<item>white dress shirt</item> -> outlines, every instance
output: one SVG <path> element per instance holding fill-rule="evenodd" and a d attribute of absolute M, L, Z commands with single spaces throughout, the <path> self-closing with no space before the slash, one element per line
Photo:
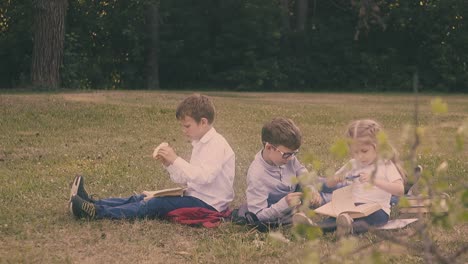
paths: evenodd
<path fill-rule="evenodd" d="M 228 204 L 233 200 L 234 196 L 233 184 L 235 173 L 235 154 L 230 146 L 223 136 L 216 132 L 215 128 L 211 128 L 200 140 L 191 142 L 193 147 L 191 156 L 190 163 L 179 157 L 174 162 L 174 163 L 166 168 L 174 182 L 187 185 L 187 189 L 184 195 L 195 197 L 210 205 L 220 212 L 228 208 Z"/>

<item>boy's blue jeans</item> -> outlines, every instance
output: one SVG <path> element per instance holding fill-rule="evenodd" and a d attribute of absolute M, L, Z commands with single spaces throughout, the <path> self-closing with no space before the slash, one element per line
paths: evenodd
<path fill-rule="evenodd" d="M 98 200 L 94 203 L 96 208 L 96 219 L 120 219 L 151 218 L 157 218 L 162 217 L 171 211 L 181 208 L 201 207 L 216 211 L 214 208 L 197 198 L 189 196 L 177 197 L 179 196 L 163 197 L 156 197 L 144 202 L 145 195 L 134 195 L 126 198 L 110 198 Z"/>

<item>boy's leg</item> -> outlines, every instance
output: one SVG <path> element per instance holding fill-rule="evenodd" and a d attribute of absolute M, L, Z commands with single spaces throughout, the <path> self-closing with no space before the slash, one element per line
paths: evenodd
<path fill-rule="evenodd" d="M 199 199 L 191 196 L 175 197 L 177 196 L 169 196 L 165 197 L 159 197 L 153 198 L 147 201 L 147 213 L 153 217 L 163 217 L 168 213 L 174 210 L 182 208 L 189 208 L 198 207 L 205 208 L 210 210 L 217 211 L 216 209 Z"/>
<path fill-rule="evenodd" d="M 108 198 L 100 200 L 97 200 L 93 202 L 89 202 L 77 195 L 72 197 L 70 209 L 73 215 L 78 218 L 98 219 L 107 218 L 111 219 L 132 218 L 136 218 L 138 215 L 138 211 L 141 207 L 140 202 L 142 202 L 145 196 L 143 195 L 137 195 L 131 196 L 127 198 Z"/>
<path fill-rule="evenodd" d="M 183 197 L 159 197 L 153 198 L 147 201 L 141 200 L 133 202 L 129 202 L 119 206 L 112 206 L 96 204 L 96 218 L 99 219 L 105 218 L 110 219 L 123 219 L 146 218 L 144 217 L 153 218 L 164 217 L 168 213 L 176 209 L 182 208 L 201 207 L 216 211 L 214 208 L 202 201 L 194 197 L 188 196 Z"/>
<path fill-rule="evenodd" d="M 121 198 L 107 198 L 99 200 L 94 201 L 95 204 L 99 206 L 107 206 L 111 207 L 120 206 L 131 203 L 139 202 L 143 200 L 145 196 L 140 194 L 141 195 L 134 195 L 129 197 Z"/>

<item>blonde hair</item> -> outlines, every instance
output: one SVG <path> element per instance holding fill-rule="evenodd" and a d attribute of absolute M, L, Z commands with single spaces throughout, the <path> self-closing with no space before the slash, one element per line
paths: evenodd
<path fill-rule="evenodd" d="M 353 121 L 349 124 L 345 135 L 350 139 L 357 142 L 365 144 L 370 144 L 377 148 L 378 144 L 378 134 L 383 131 L 382 126 L 377 122 L 373 120 L 369 119 L 362 119 Z M 404 182 L 408 181 L 406 172 L 401 165 L 401 162 L 399 158 L 398 153 L 392 145 L 388 142 L 388 146 L 391 150 L 391 157 L 388 159 L 393 162 L 400 174 Z"/>

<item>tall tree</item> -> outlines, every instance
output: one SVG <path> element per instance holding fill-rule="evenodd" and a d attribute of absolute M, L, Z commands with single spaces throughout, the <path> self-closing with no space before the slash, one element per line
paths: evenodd
<path fill-rule="evenodd" d="M 158 1 L 153 0 L 148 3 L 148 7 L 146 11 L 147 34 L 148 38 L 147 46 L 146 79 L 146 89 L 160 89 L 159 76 L 159 62 L 158 58 L 159 38 L 159 5 Z"/>
<path fill-rule="evenodd" d="M 66 12 L 68 5 L 68 0 L 33 0 L 34 16 L 34 33 L 31 74 L 31 79 L 33 87 L 39 87 L 58 88 L 60 85 L 60 68 L 62 63 L 65 31 L 65 22 Z"/>
<path fill-rule="evenodd" d="M 281 40 L 283 49 L 284 51 L 284 48 L 288 42 L 291 30 L 290 20 L 289 1 L 290 0 L 280 0 L 280 5 L 282 12 L 282 21 L 281 36 Z"/>
<path fill-rule="evenodd" d="M 296 30 L 300 32 L 304 31 L 307 22 L 308 12 L 308 0 L 298 0 L 296 3 L 296 11 L 297 15 L 296 24 Z"/>

